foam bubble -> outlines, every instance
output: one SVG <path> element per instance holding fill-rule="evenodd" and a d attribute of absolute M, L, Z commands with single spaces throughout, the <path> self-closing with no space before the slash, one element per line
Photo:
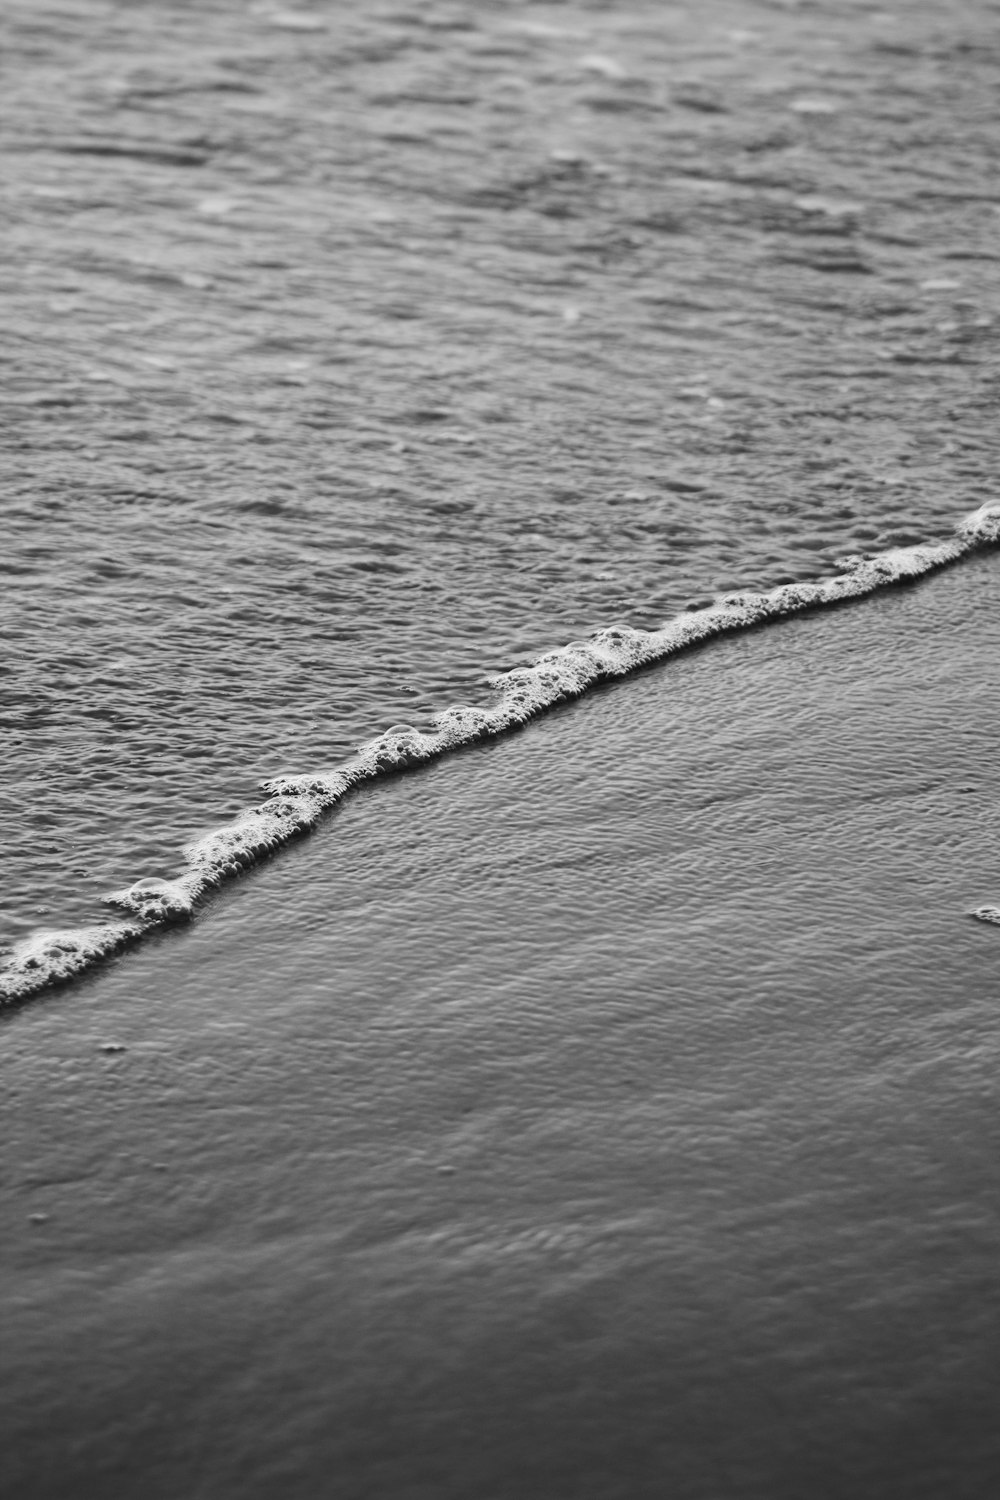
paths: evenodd
<path fill-rule="evenodd" d="M 458 747 L 507 732 L 601 681 L 623 677 L 640 667 L 717 636 L 813 608 L 831 606 L 925 574 L 952 563 L 978 547 L 1000 543 L 1000 503 L 988 503 L 961 521 L 953 538 L 890 549 L 874 556 L 845 558 L 841 572 L 824 579 L 782 585 L 764 593 L 730 592 L 703 609 L 686 612 L 650 632 L 618 623 L 541 656 L 537 661 L 490 679 L 495 701 L 485 706 L 454 705 L 436 714 L 432 733 L 397 724 L 361 746 L 350 762 L 321 772 L 278 775 L 262 785 L 269 798 L 185 847 L 185 870 L 173 878 L 144 878 L 105 899 L 130 914 L 130 920 L 64 932 L 37 932 L 13 949 L 0 972 L 0 1003 L 22 999 L 56 981 L 73 976 L 151 930 L 190 918 L 207 893 L 310 829 L 357 784 L 425 762 Z M 999 908 L 983 907 L 972 913 L 981 921 L 1000 923 Z"/>
<path fill-rule="evenodd" d="M 323 810 L 319 799 L 302 796 L 277 796 L 244 812 L 230 823 L 214 830 L 185 848 L 184 853 L 189 865 L 199 872 L 206 883 L 217 884 L 227 877 L 252 866 L 297 835 L 315 826 Z"/>
<path fill-rule="evenodd" d="M 261 789 L 274 797 L 304 798 L 316 803 L 321 812 L 336 804 L 349 789 L 352 783 L 342 769 L 332 769 L 326 772 L 297 775 L 279 775 L 261 783 Z"/>
<path fill-rule="evenodd" d="M 194 912 L 200 882 L 188 876 L 173 881 L 155 878 L 142 878 L 126 889 L 111 893 L 104 898 L 107 903 L 129 911 L 147 922 L 162 924 L 189 920 Z"/>
<path fill-rule="evenodd" d="M 959 524 L 958 531 L 960 536 L 975 544 L 986 545 L 1000 543 L 1000 502 L 989 502 L 967 517 Z"/>
<path fill-rule="evenodd" d="M 452 748 L 494 735 L 506 726 L 502 712 L 473 706 L 455 705 L 435 714 L 434 721 L 443 748 Z"/>
<path fill-rule="evenodd" d="M 441 753 L 444 747 L 440 735 L 428 735 L 408 725 L 398 725 L 392 727 L 360 748 L 350 766 L 352 772 L 356 770 L 358 778 L 375 776 L 421 763 Z"/>
<path fill-rule="evenodd" d="M 0 1001 L 9 1003 L 24 999 L 53 984 L 75 977 L 100 961 L 119 951 L 142 934 L 144 927 L 140 921 L 121 921 L 68 930 L 38 930 L 13 947 L 0 976 Z"/>

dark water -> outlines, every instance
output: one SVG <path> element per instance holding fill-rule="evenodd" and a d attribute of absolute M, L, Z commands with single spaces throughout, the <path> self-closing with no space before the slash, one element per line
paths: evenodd
<path fill-rule="evenodd" d="M 916 587 L 730 639 L 562 708 L 519 734 L 357 793 L 307 841 L 229 888 L 205 919 L 9 1016 L 3 1031 L 1 1159 L 10 1211 L 3 1239 L 0 1488 L 17 1497 L 411 1500 L 988 1500 L 1000 1484 L 1000 1217 L 996 931 L 963 916 L 996 868 L 1000 641 L 995 556 L 982 556 Z"/>
<path fill-rule="evenodd" d="M 249 802 L 261 777 L 331 762 L 386 726 L 474 696 L 484 677 L 619 618 L 644 627 L 713 592 L 828 573 L 841 555 L 939 535 L 993 494 L 996 452 L 996 9 L 988 4 L 911 3 L 891 13 L 855 3 L 324 5 L 8 3 L 2 9 L 5 474 L 2 507 L 4 932 L 93 920 L 101 892 L 171 868 L 181 841 Z"/>
<path fill-rule="evenodd" d="M 966 915 L 998 900 L 998 553 L 972 551 L 920 584 L 723 638 L 563 706 L 515 734 L 358 789 L 305 838 L 221 893 L 198 918 L 1 1017 L 0 1490 L 21 1500 L 318 1500 L 985 1500 L 1000 1491 L 997 930 Z M 1 8 L 4 486 L 0 500 L 3 915 L 6 938 L 102 919 L 101 892 L 180 869 L 180 846 L 252 804 L 260 779 L 329 770 L 382 729 L 488 699 L 487 678 L 618 621 L 643 630 L 733 590 L 829 589 L 858 554 L 897 576 L 958 556 L 961 517 L 996 503 L 1000 16 L 989 0 L 645 3 L 274 4 L 8 0 Z"/>

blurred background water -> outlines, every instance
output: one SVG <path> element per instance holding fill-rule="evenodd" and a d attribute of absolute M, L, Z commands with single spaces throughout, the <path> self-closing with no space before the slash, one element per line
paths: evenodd
<path fill-rule="evenodd" d="M 446 4 L 244 4 L 234 0 L 8 0 L 1 9 L 4 489 L 1 497 L 4 935 L 94 916 L 100 891 L 169 868 L 181 841 L 251 800 L 261 776 L 328 763 L 385 726 L 476 695 L 485 676 L 618 618 L 645 626 L 718 590 L 824 573 L 843 555 L 939 534 L 995 491 L 997 361 L 996 10 L 984 0 L 916 0 L 890 11 L 853 0 Z"/>

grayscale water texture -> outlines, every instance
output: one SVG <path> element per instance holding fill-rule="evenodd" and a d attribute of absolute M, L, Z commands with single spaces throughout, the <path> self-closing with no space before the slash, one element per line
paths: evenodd
<path fill-rule="evenodd" d="M 151 942 L 98 974 L 11 1012 L 0 1023 L 0 1170 L 3 1182 L 0 1492 L 23 1500 L 682 1500 L 991 1500 L 1000 1490 L 1000 1038 L 996 930 L 963 917 L 997 867 L 1000 620 L 996 554 L 981 554 L 916 586 L 723 639 L 557 709 L 524 731 L 359 790 L 303 843 L 227 888 L 203 920 Z"/>
<path fill-rule="evenodd" d="M 259 779 L 332 763 L 387 726 L 475 697 L 486 677 L 617 620 L 647 628 L 718 591 L 826 576 L 845 555 L 949 535 L 959 517 L 995 496 L 1000 199 L 997 183 L 998 9 L 986 0 L 912 0 L 889 9 L 847 0 L 589 4 L 205 3 L 7 0 L 2 7 L 2 495 L 3 935 L 96 919 L 101 892 L 172 868 L 180 844 L 251 802 Z"/>
<path fill-rule="evenodd" d="M 1000 641 L 997 463 L 1000 290 L 1000 6 L 992 0 L 552 0 L 0 0 L 0 785 L 2 932 L 0 1013 L 0 1492 L 17 1500 L 990 1500 L 1000 1492 L 1000 1020 L 998 1016 Z M 146 939 L 88 973 L 74 944 L 30 934 L 114 921 Z"/>

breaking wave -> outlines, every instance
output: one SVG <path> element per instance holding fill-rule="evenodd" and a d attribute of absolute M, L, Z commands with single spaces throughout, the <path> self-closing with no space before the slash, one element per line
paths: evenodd
<path fill-rule="evenodd" d="M 988 504 L 963 519 L 950 539 L 891 549 L 873 557 L 845 559 L 845 571 L 825 579 L 787 584 L 765 593 L 744 592 L 721 595 L 711 606 L 682 614 L 651 631 L 616 625 L 543 655 L 532 664 L 491 679 L 495 699 L 486 707 L 452 706 L 435 715 L 430 733 L 405 725 L 394 726 L 362 746 L 350 761 L 329 770 L 275 778 L 262 785 L 269 798 L 184 849 L 185 868 L 172 879 L 145 878 L 104 898 L 127 917 L 69 931 L 39 930 L 14 947 L 0 970 L 0 1004 L 21 1001 L 51 985 L 73 977 L 166 924 L 188 921 L 208 893 L 311 828 L 357 784 L 430 760 L 478 740 L 499 736 L 599 683 L 616 678 L 722 634 L 743 629 L 809 609 L 835 605 L 938 570 L 982 546 L 1000 543 L 1000 504 Z M 999 908 L 981 907 L 970 914 L 983 921 L 1000 923 Z"/>

